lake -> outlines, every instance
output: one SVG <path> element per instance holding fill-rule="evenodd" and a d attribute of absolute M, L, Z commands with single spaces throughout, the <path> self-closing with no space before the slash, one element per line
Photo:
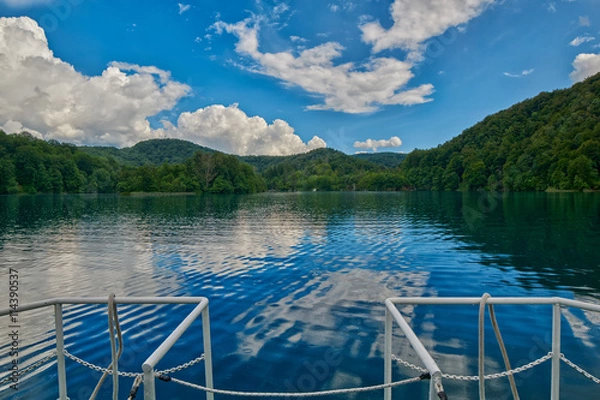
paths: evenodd
<path fill-rule="evenodd" d="M 397 296 L 481 296 L 485 291 L 494 296 L 557 296 L 600 303 L 600 193 L 461 193 L 407 192 L 399 193 L 300 193 L 241 196 L 0 196 L 0 264 L 2 268 L 2 308 L 8 308 L 8 268 L 19 270 L 19 297 L 21 304 L 52 297 L 99 296 L 207 296 L 210 304 L 215 387 L 228 389 L 264 391 L 301 391 L 370 385 L 383 382 L 384 299 Z M 401 309 L 445 373 L 477 375 L 477 306 L 420 306 Z M 125 337 L 125 348 L 119 370 L 139 371 L 142 362 L 190 310 L 191 306 L 118 306 Z M 522 365 L 550 351 L 551 308 L 540 306 L 496 306 L 496 313 L 513 366 Z M 111 359 L 105 308 L 94 306 L 65 307 L 66 347 L 72 354 L 106 367 Z M 568 308 L 562 313 L 563 353 L 596 375 L 600 376 L 600 315 Z M 23 367 L 53 351 L 53 315 L 49 309 L 20 314 L 20 362 Z M 0 399 L 57 399 L 56 366 L 52 363 L 22 379 L 16 392 L 3 386 Z M 516 376 L 522 399 L 549 399 L 550 362 Z M 66 360 L 70 399 L 87 399 L 101 374 Z M 159 365 L 160 369 L 185 362 L 202 352 L 199 320 Z M 562 399 L 598 398 L 598 386 L 562 364 Z M 191 399 L 197 392 L 172 383 L 157 382 L 158 399 Z M 492 330 L 486 332 L 487 372 L 500 371 L 503 364 Z M 477 398 L 477 383 L 445 382 L 450 399 Z M 394 389 L 395 398 L 426 399 L 427 384 L 419 383 Z M 3 318 L 0 346 L 0 377 L 8 370 L 8 320 Z M 488 399 L 511 399 L 506 379 L 487 383 Z M 419 362 L 396 328 L 393 352 L 414 363 Z M 173 376 L 203 384 L 203 365 L 197 365 Z M 328 396 L 334 399 L 382 399 L 382 390 L 353 396 Z M 414 371 L 394 365 L 394 380 L 415 376 Z M 121 398 L 127 398 L 132 379 L 121 379 Z M 100 398 L 109 398 L 112 388 L 108 378 Z"/>

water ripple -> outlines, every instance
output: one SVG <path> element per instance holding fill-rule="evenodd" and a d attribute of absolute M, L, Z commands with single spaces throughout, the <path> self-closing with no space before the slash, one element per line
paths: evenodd
<path fill-rule="evenodd" d="M 432 193 L 312 193 L 222 197 L 200 196 L 151 197 L 74 196 L 0 197 L 0 216 L 0 264 L 20 270 L 22 302 L 65 296 L 163 296 L 204 296 L 209 297 L 216 385 L 241 390 L 310 390 L 381 383 L 382 377 L 384 298 L 399 296 L 479 296 L 486 291 L 496 296 L 561 296 L 600 302 L 600 278 L 597 267 L 600 236 L 600 197 L 554 196 L 505 195 L 494 209 L 477 210 L 482 194 Z M 401 310 L 445 372 L 464 374 L 477 373 L 477 307 L 404 306 Z M 120 370 L 139 371 L 142 363 L 193 307 L 119 305 L 119 314 L 126 340 Z M 538 307 L 498 307 L 497 314 L 515 366 L 547 353 L 550 310 Z M 110 363 L 106 306 L 80 305 L 64 307 L 66 347 L 75 355 L 104 367 Z M 597 360 L 600 356 L 597 314 L 570 310 L 564 312 L 563 351 L 600 376 Z M 52 309 L 23 313 L 22 367 L 34 362 L 54 351 Z M 56 399 L 56 365 L 52 363 L 24 379 L 17 398 Z M 197 321 L 160 363 L 159 369 L 185 362 L 201 353 L 201 323 Z M 86 398 L 101 374 L 67 361 L 69 395 L 72 400 Z M 544 384 L 549 379 L 547 370 L 534 372 L 533 381 L 519 381 L 522 397 L 531 399 L 533 392 L 547 398 Z M 589 398 L 593 386 L 579 380 L 565 384 L 563 392 L 571 398 Z M 416 363 L 418 359 L 399 333 L 395 331 L 394 352 Z M 473 398 L 477 386 L 448 383 L 447 389 L 457 398 Z M 159 383 L 159 397 L 190 398 L 190 391 Z M 500 369 L 502 360 L 489 330 L 488 369 Z M 411 398 L 423 397 L 426 387 L 395 388 L 395 395 Z M 203 366 L 196 366 L 180 375 L 202 384 Z M 0 367 L 9 365 L 8 343 L 0 340 Z M 490 385 L 490 397 L 499 398 L 509 393 L 505 385 Z M 121 395 L 126 397 L 131 380 L 124 380 Z M 394 377 L 406 376 L 410 371 L 394 369 Z M 5 387 L 0 389 L 0 398 L 12 398 Z M 367 394 L 360 400 L 380 398 L 380 394 Z M 111 394 L 107 383 L 103 395 Z M 480 213 L 463 213 L 466 208 Z"/>

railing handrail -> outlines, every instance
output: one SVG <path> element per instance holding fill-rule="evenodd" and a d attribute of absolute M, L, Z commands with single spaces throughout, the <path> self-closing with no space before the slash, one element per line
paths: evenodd
<path fill-rule="evenodd" d="M 154 368 L 185 331 L 206 308 L 209 300 L 205 299 L 197 305 L 188 315 L 172 332 L 150 356 L 144 361 L 143 366 L 144 371 Z"/>
<path fill-rule="evenodd" d="M 561 317 L 560 306 L 571 307 L 594 312 L 600 312 L 600 304 L 592 304 L 577 300 L 568 299 L 556 296 L 552 297 L 491 297 L 485 293 L 484 298 L 480 297 L 393 297 L 385 300 L 386 312 L 384 365 L 384 382 L 391 382 L 392 319 L 396 322 L 401 329 L 418 356 L 432 376 L 439 373 L 439 368 L 429 353 L 422 344 L 397 307 L 399 305 L 480 305 L 480 332 L 482 323 L 482 304 L 491 305 L 549 305 L 553 306 L 552 324 L 552 363 L 551 398 L 555 400 L 560 397 L 560 363 L 562 355 L 560 351 L 561 332 L 560 323 Z M 484 370 L 480 368 L 480 394 L 484 395 L 485 391 L 481 378 Z M 436 398 L 432 380 L 429 396 L 430 400 Z M 385 389 L 385 400 L 391 400 L 391 389 Z M 480 333 L 480 347 L 484 337 Z M 480 348 L 480 357 L 482 352 Z"/>
<path fill-rule="evenodd" d="M 491 304 L 518 305 L 549 305 L 558 304 L 563 306 L 574 307 L 590 311 L 600 312 L 600 304 L 593 304 L 561 297 L 490 297 L 486 303 Z M 396 297 L 387 299 L 394 304 L 439 305 L 477 305 L 481 302 L 481 297 Z"/>
<path fill-rule="evenodd" d="M 55 298 L 43 300 L 19 306 L 15 309 L 4 309 L 0 310 L 0 317 L 16 312 L 22 312 L 54 305 L 59 304 L 68 304 L 72 305 L 89 304 L 108 304 L 108 299 L 105 297 L 66 297 L 62 298 Z M 198 296 L 194 297 L 189 296 L 181 297 L 175 297 L 172 296 L 168 297 L 115 297 L 115 304 L 134 304 L 145 305 L 168 304 L 198 304 L 204 300 L 208 300 L 207 298 Z"/>
<path fill-rule="evenodd" d="M 171 304 L 196 304 L 196 306 L 187 316 L 146 360 L 142 366 L 144 377 L 144 398 L 148 400 L 155 400 L 154 376 L 154 368 L 175 343 L 197 318 L 202 313 L 202 327 L 204 346 L 205 376 L 207 387 L 213 388 L 212 363 L 212 355 L 210 337 L 210 325 L 208 311 L 209 298 L 185 296 L 186 297 L 114 297 L 114 304 L 154 305 Z M 109 304 L 108 297 L 62 297 L 43 300 L 19 306 L 14 309 L 8 309 L 0 310 L 0 317 L 8 315 L 46 307 L 53 307 L 55 312 L 55 326 L 57 353 L 57 359 L 59 394 L 59 400 L 67 399 L 66 371 L 64 357 L 64 339 L 62 309 L 62 305 L 103 304 Z M 214 395 L 207 392 L 207 400 L 212 400 Z"/>

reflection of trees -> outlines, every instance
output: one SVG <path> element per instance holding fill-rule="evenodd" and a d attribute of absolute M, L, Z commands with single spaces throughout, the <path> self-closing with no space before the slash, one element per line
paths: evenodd
<path fill-rule="evenodd" d="M 449 235 L 471 246 L 470 250 L 486 254 L 482 262 L 501 268 L 513 267 L 518 270 L 536 272 L 521 281 L 526 288 L 534 282 L 553 288 L 564 286 L 596 292 L 600 289 L 600 269 L 598 265 L 598 246 L 600 234 L 600 195 L 596 193 L 513 193 L 509 194 L 475 193 L 412 192 L 408 193 L 316 193 L 266 194 L 251 196 L 100 196 L 87 195 L 59 196 L 0 196 L 0 241 L 10 240 L 10 235 L 17 229 L 22 231 L 44 229 L 64 224 L 72 224 L 100 216 L 115 218 L 128 217 L 134 223 L 150 226 L 185 224 L 196 226 L 194 221 L 233 222 L 245 219 L 244 215 L 263 213 L 261 219 L 271 225 L 283 224 L 286 230 L 291 230 L 293 226 L 305 224 L 322 228 L 351 221 L 355 216 L 392 216 L 401 220 L 397 225 L 418 226 L 433 225 L 448 231 Z M 284 232 L 275 232 L 273 236 L 281 236 Z M 300 226 L 295 238 L 302 234 Z M 247 226 L 249 232 L 257 227 Z"/>
<path fill-rule="evenodd" d="M 599 245 L 600 241 L 600 193 L 516 193 L 504 194 L 482 193 L 441 193 L 421 192 L 408 194 L 404 197 L 408 215 L 447 228 L 456 237 L 473 246 L 472 250 L 486 254 L 482 262 L 502 268 L 513 267 L 520 271 L 535 272 L 522 279 L 523 287 L 531 287 L 533 281 L 551 288 L 566 287 L 577 291 L 597 293 L 600 289 Z"/>

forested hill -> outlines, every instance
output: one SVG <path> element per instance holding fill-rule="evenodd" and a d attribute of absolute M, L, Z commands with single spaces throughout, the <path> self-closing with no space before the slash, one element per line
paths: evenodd
<path fill-rule="evenodd" d="M 90 148 L 80 148 L 71 144 L 40 140 L 27 133 L 9 135 L 0 130 L 0 194 L 13 193 L 56 193 L 169 192 L 252 193 L 267 190 L 264 181 L 251 166 L 240 161 L 237 157 L 203 148 L 187 157 L 182 147 L 188 148 L 191 143 L 173 140 L 142 142 L 125 152 L 127 158 L 120 157 L 123 151 L 112 148 L 97 148 L 89 154 Z M 175 156 L 176 150 L 180 152 L 179 158 L 170 164 L 166 162 L 171 155 Z"/>
<path fill-rule="evenodd" d="M 362 153 L 350 155 L 346 155 L 336 150 L 328 149 L 326 151 L 320 150 L 316 150 L 314 154 L 310 152 L 310 156 L 306 157 L 302 154 L 286 156 L 240 156 L 241 160 L 250 164 L 256 168 L 258 172 L 262 172 L 269 168 L 278 164 L 291 163 L 297 167 L 304 162 L 314 161 L 314 158 L 325 157 L 329 155 L 334 155 L 334 158 L 342 158 L 347 157 L 354 158 L 369 162 L 369 164 L 360 164 L 363 165 L 368 165 L 372 166 L 377 165 L 389 168 L 395 168 L 406 158 L 407 154 L 405 153 L 382 152 L 378 153 Z M 305 164 L 300 167 L 304 168 Z"/>
<path fill-rule="evenodd" d="M 347 155 L 334 149 L 322 148 L 305 153 L 281 157 L 242 157 L 242 160 L 251 164 L 259 171 L 265 180 L 269 189 L 279 191 L 314 190 L 371 190 L 375 187 L 370 186 L 364 179 L 369 173 L 381 173 L 385 168 L 377 164 Z"/>
<path fill-rule="evenodd" d="M 570 88 L 549 93 L 545 92 L 486 118 L 481 122 L 466 130 L 460 135 L 434 149 L 412 151 L 401 165 L 400 171 L 411 187 L 423 190 L 505 190 L 518 191 L 564 189 L 579 190 L 600 188 L 600 73 L 582 82 L 574 85 Z"/>
<path fill-rule="evenodd" d="M 390 168 L 394 168 L 400 165 L 404 161 L 408 154 L 406 153 L 384 152 L 380 152 L 376 153 L 359 153 L 351 156 L 353 157 L 372 162 L 372 163 L 384 166 Z"/>
<path fill-rule="evenodd" d="M 149 164 L 158 166 L 165 163 L 170 164 L 178 164 L 183 163 L 192 157 L 196 152 L 200 151 L 213 154 L 215 150 L 205 147 L 196 144 L 188 141 L 176 139 L 151 139 L 137 143 L 133 147 L 118 149 L 114 147 L 88 146 L 79 147 L 80 150 L 92 156 L 111 157 L 121 164 L 129 166 L 140 166 Z"/>

